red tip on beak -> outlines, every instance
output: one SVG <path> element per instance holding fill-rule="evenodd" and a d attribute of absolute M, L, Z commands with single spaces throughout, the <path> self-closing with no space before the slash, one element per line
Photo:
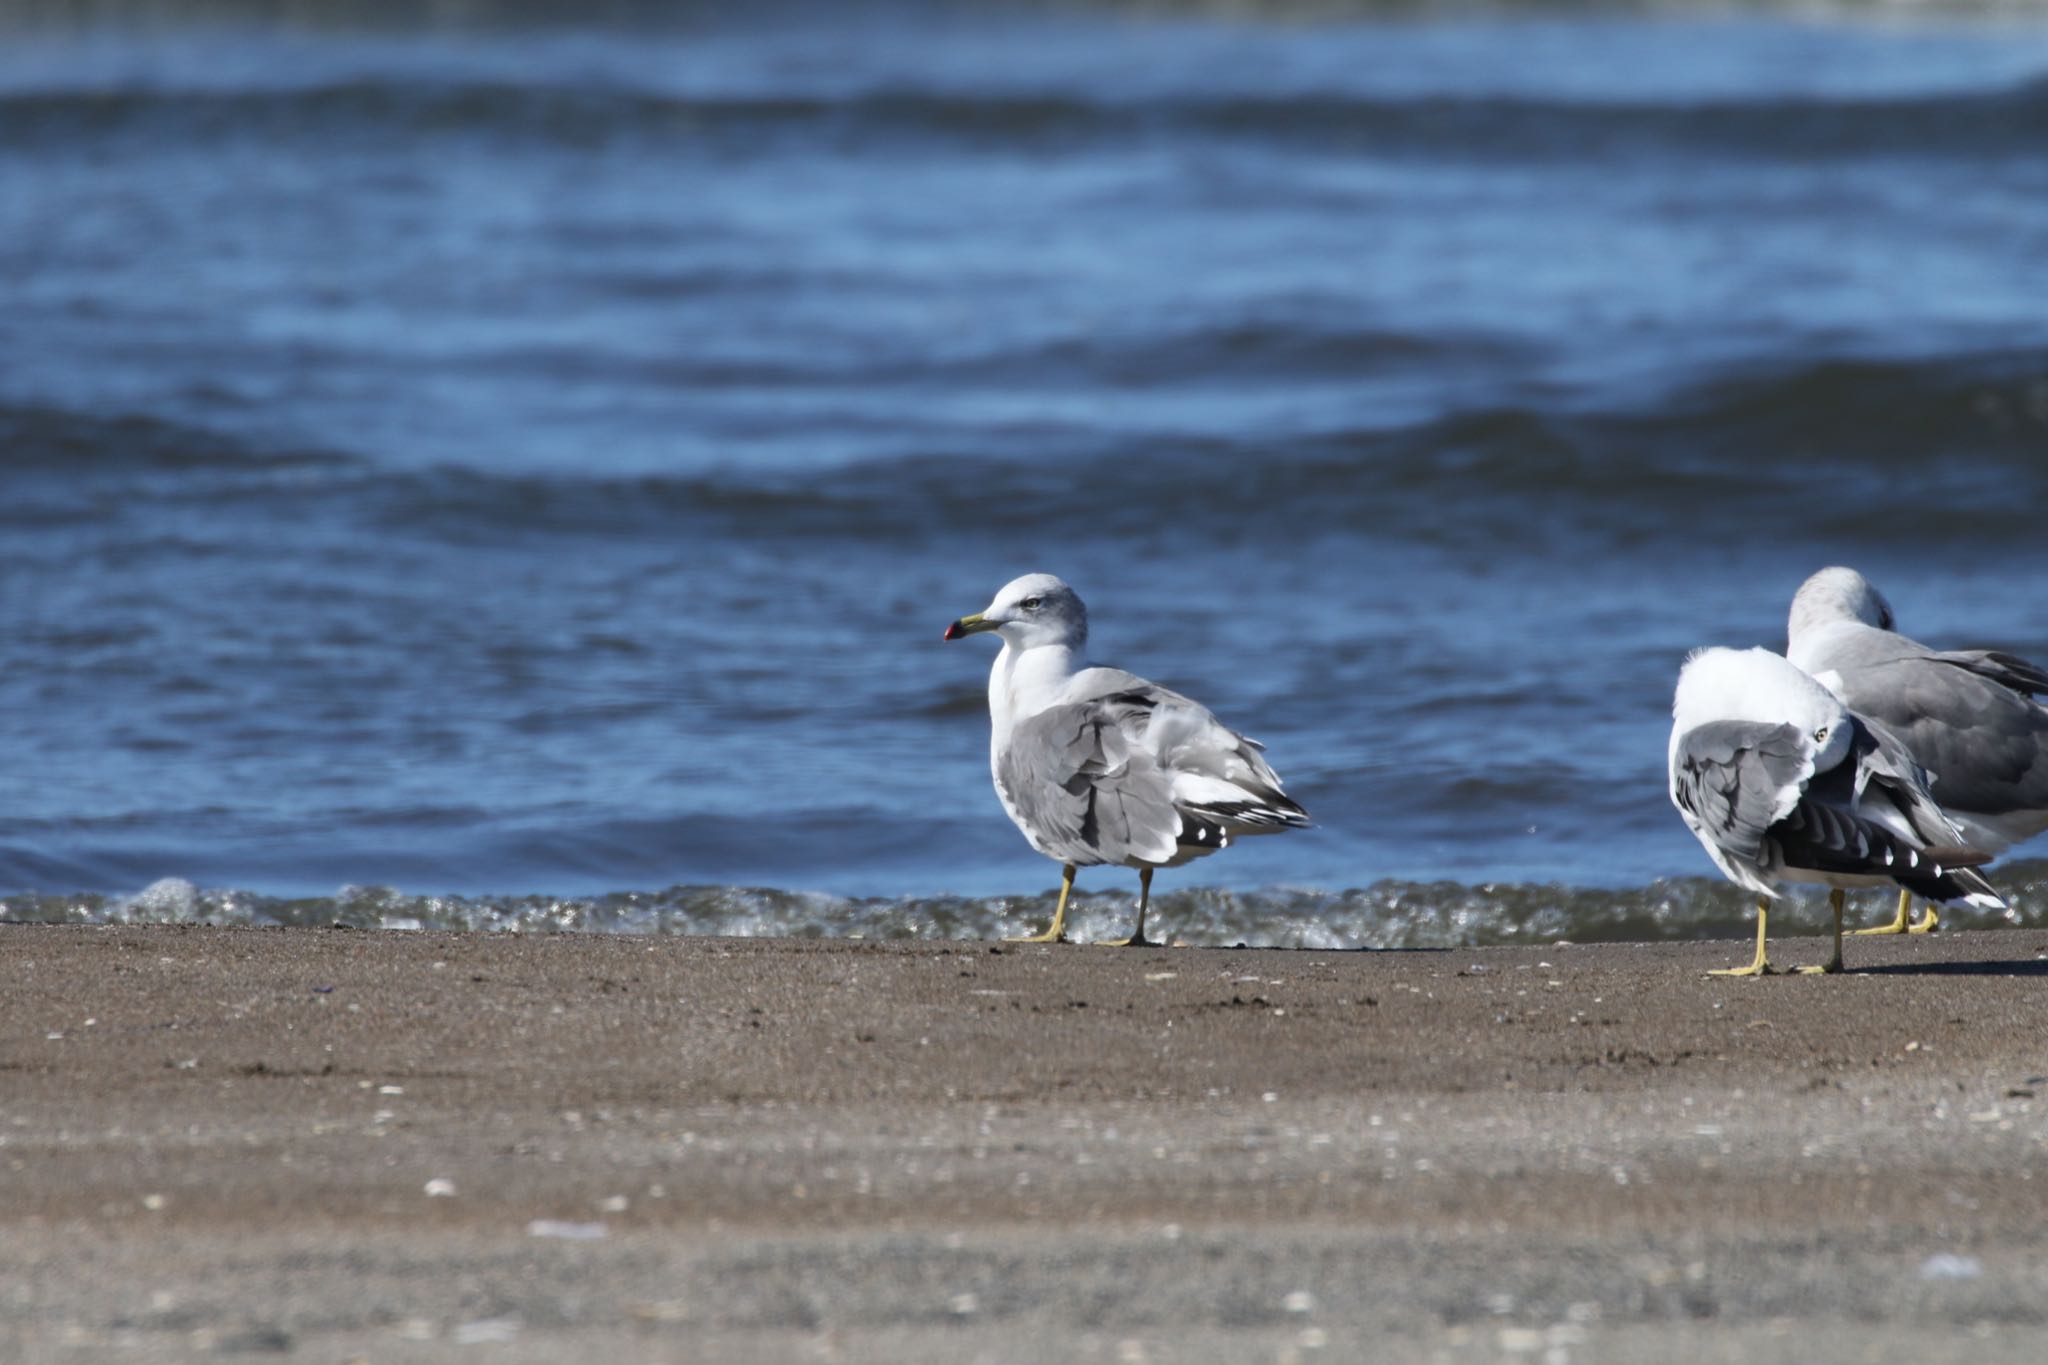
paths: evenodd
<path fill-rule="evenodd" d="M 959 621 L 948 623 L 942 638 L 948 642 L 965 634 L 960 628 Z"/>

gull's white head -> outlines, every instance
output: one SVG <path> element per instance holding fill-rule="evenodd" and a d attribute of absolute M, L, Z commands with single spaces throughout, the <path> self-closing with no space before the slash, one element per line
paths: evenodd
<path fill-rule="evenodd" d="M 1788 638 L 1796 644 L 1808 632 L 1839 622 L 1854 621 L 1883 630 L 1895 630 L 1895 616 L 1889 603 L 1879 591 L 1855 569 L 1837 566 L 1822 569 L 1811 576 L 1800 586 L 1792 601 L 1788 623 Z"/>
<path fill-rule="evenodd" d="M 983 612 L 961 618 L 948 626 L 944 638 L 951 640 L 992 631 L 1000 634 L 1008 646 L 1017 651 L 1045 645 L 1064 645 L 1077 650 L 1086 645 L 1087 617 L 1085 606 L 1071 587 L 1054 575 L 1038 573 L 1022 576 L 1005 585 Z"/>
<path fill-rule="evenodd" d="M 1853 740 L 1854 723 L 1851 714 L 1829 690 L 1782 656 L 1763 648 L 1740 650 L 1716 647 L 1694 650 L 1682 668 L 1674 699 L 1674 739 L 1700 726 L 1721 720 L 1794 725 L 1813 746 L 1815 771 L 1825 772 L 1846 757 Z"/>

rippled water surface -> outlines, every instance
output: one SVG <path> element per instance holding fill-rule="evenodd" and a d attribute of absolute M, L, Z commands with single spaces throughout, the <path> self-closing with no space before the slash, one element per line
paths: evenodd
<path fill-rule="evenodd" d="M 1057 873 L 1008 826 L 987 784 L 984 641 L 942 645 L 939 629 L 1027 568 L 1061 572 L 1090 600 L 1096 654 L 1193 693 L 1260 739 L 1319 825 L 1161 875 L 1162 912 L 1201 941 L 1417 943 L 1739 932 L 1742 906 L 1711 872 L 1662 793 L 1669 690 L 1689 646 L 1780 642 L 1790 591 L 1825 562 L 1864 568 L 1923 638 L 2048 655 L 2048 28 L 2008 18 L 1902 24 L 1857 19 L 1217 18 L 1126 9 L 857 6 L 518 26 L 273 28 L 229 18 L 24 27 L 0 51 L 0 373 L 0 887 L 7 915 L 881 934 L 992 933 L 1040 913 Z M 1125 912 L 1135 877 L 1084 872 L 1106 928 Z"/>

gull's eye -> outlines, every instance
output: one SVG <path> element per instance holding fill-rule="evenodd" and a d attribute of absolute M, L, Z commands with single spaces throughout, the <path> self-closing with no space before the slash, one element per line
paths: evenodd
<path fill-rule="evenodd" d="M 1830 727 L 1824 725 L 1815 731 L 1812 737 L 1815 743 L 1822 744 L 1826 742 L 1830 732 Z"/>
<path fill-rule="evenodd" d="M 1039 609 L 1042 604 L 1042 599 L 1038 597 L 1029 597 L 1021 601 L 1019 605 L 1023 609 L 1029 611 L 1035 611 Z"/>

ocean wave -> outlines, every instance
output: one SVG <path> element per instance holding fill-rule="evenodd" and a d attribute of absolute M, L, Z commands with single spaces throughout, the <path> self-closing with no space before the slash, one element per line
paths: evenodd
<path fill-rule="evenodd" d="M 131 895 L 28 893 L 0 898 L 0 919 L 20 923 L 140 924 L 155 923 L 548 933 L 556 932 L 874 939 L 991 939 L 1041 929 L 1053 910 L 1053 896 L 850 898 L 825 893 L 736 886 L 684 886 L 583 897 L 419 895 L 384 887 L 345 887 L 330 896 L 287 898 L 165 879 Z M 1678 878 L 1618 890 L 1553 884 L 1384 881 L 1342 891 L 1186 889 L 1154 896 L 1151 924 L 1173 941 L 1190 945 L 1359 949 L 1437 949 L 1526 943 L 1672 941 L 1738 938 L 1752 931 L 1753 897 L 1718 879 Z M 1949 928 L 2048 927 L 2048 860 L 2028 860 L 1998 870 L 2013 907 L 2003 913 L 1959 906 L 1942 911 Z M 1068 915 L 1074 938 L 1086 941 L 1126 931 L 1133 902 L 1128 894 L 1075 894 Z M 1780 936 L 1822 932 L 1827 912 L 1817 899 L 1793 897 L 1773 917 Z M 1851 920 L 1877 922 L 1891 909 L 1893 893 L 1874 891 L 1852 897 Z"/>
<path fill-rule="evenodd" d="M 1792 161 L 1863 155 L 2039 156 L 2039 131 L 2048 116 L 2048 79 L 2037 78 L 1998 88 L 1877 97 L 1783 96 L 1660 100 L 1435 94 L 1391 95 L 1320 91 L 1273 95 L 1166 93 L 1124 98 L 1057 91 L 987 91 L 886 87 L 843 93 L 694 94 L 561 84 L 409 77 L 365 77 L 283 88 L 141 87 L 19 90 L 0 94 L 0 114 L 18 143 L 150 131 L 176 137 L 221 133 L 254 136 L 382 128 L 414 134 L 499 133 L 582 144 L 622 136 L 676 138 L 753 154 L 787 137 L 812 147 L 820 138 L 846 145 L 923 140 L 967 146 L 1048 146 L 1180 136 L 1384 155 L 1453 153 L 1482 161 L 1573 160 L 1697 150 Z"/>
<path fill-rule="evenodd" d="M 1589 536 L 1587 546 L 1628 539 L 1635 528 L 1685 524 L 1857 534 L 1910 513 L 1916 539 L 2031 533 L 2048 481 L 2039 453 L 2048 434 L 2048 359 L 2031 354 L 1907 361 L 1794 361 L 1768 373 L 1711 380 L 1642 407 L 1586 412 L 1508 406 L 1455 413 L 1411 425 L 1249 438 L 1128 439 L 1089 430 L 1032 433 L 1027 454 L 910 455 L 815 473 L 758 472 L 611 480 L 513 477 L 447 470 L 408 481 L 392 512 L 426 526 L 507 521 L 605 533 L 638 525 L 665 533 L 683 524 L 750 535 L 826 535 L 854 542 L 897 538 L 907 526 L 947 527 L 999 504 L 1010 528 L 1068 526 L 1077 477 L 1090 487 L 1096 535 L 1144 535 L 1160 524 L 1202 528 L 1226 544 L 1253 536 L 1362 530 L 1426 540 L 1545 534 L 1536 506 L 1565 516 L 1555 528 Z M 1831 496 L 1817 506 L 1808 494 L 1825 477 Z"/>
<path fill-rule="evenodd" d="M 241 470 L 276 471 L 286 469 L 355 467 L 359 461 L 338 451 L 264 445 L 201 426 L 136 412 L 103 414 L 43 403 L 0 403 L 0 447 L 6 450 L 4 474 L 42 470 L 73 477 L 81 472 Z"/>
<path fill-rule="evenodd" d="M 1672 523 L 1854 536 L 1909 516 L 1915 540 L 2033 534 L 2036 510 L 2047 498 L 2048 356 L 2029 351 L 1892 360 L 1790 360 L 1774 368 L 1703 380 L 1678 392 L 1598 411 L 1506 405 L 1453 412 L 1421 422 L 1273 435 L 1170 438 L 1049 425 L 1013 438 L 1000 432 L 955 434 L 969 449 L 868 459 L 822 470 L 755 465 L 649 475 L 393 466 L 370 455 L 271 444 L 142 415 L 98 415 L 33 405 L 0 405 L 0 442 L 10 450 L 0 486 L 65 488 L 82 468 L 101 481 L 206 472 L 256 496 L 272 484 L 298 507 L 317 497 L 348 499 L 347 515 L 392 530 L 468 542 L 517 534 L 675 536 L 683 533 L 890 543 L 910 529 L 973 524 L 983 507 L 999 504 L 1011 529 L 1067 527 L 1077 478 L 1092 489 L 1096 535 L 1145 535 L 1161 523 L 1200 528 L 1223 545 L 1262 535 L 1364 532 L 1428 541 L 1572 532 L 1589 549 Z M 1213 368 L 1248 346 L 1310 352 L 1311 366 L 1372 368 L 1375 354 L 1427 366 L 1428 345 L 1361 332 L 1286 340 L 1226 324 L 1203 336 L 1182 333 L 1086 361 L 1112 371 L 1168 367 Z M 1027 385 L 1038 356 L 1017 357 L 1009 381 Z M 897 446 L 937 441 L 907 420 Z M 1809 492 L 1824 479 L 1830 496 L 1816 503 Z"/>

